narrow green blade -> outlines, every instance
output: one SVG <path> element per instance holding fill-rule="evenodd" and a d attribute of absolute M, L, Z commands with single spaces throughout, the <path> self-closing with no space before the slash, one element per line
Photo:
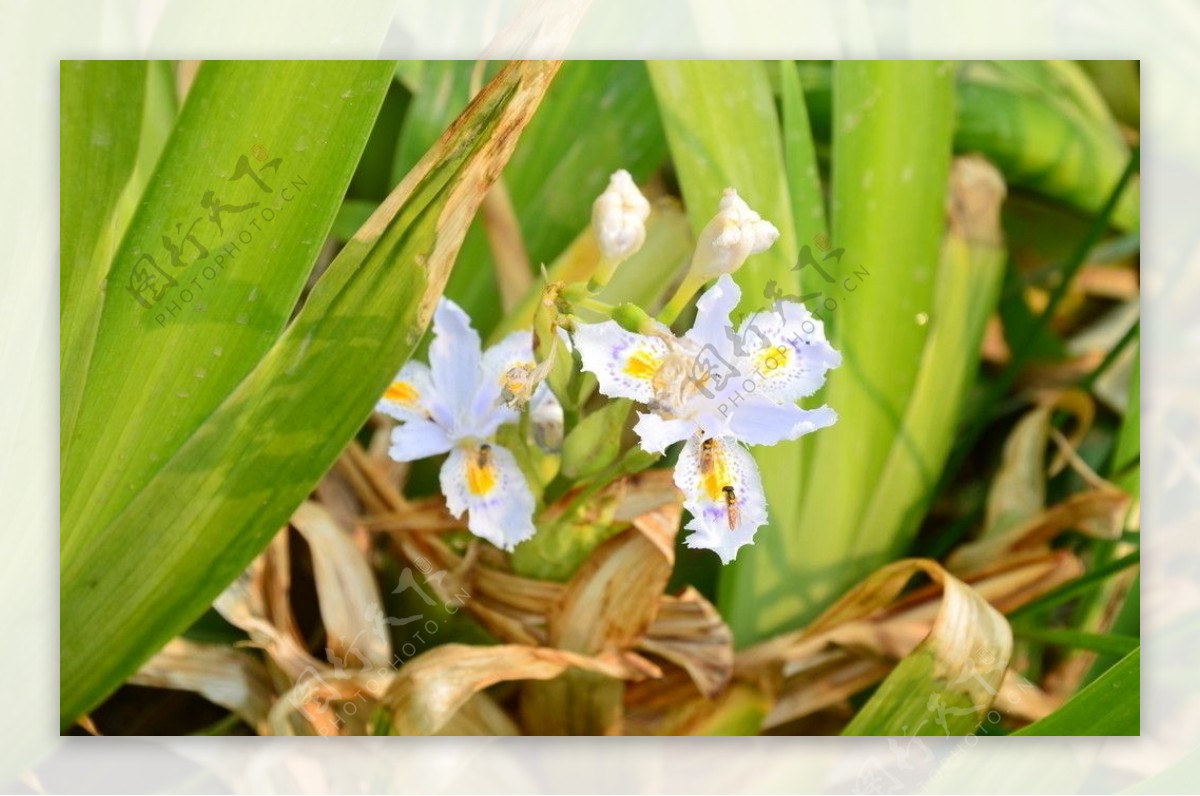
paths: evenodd
<path fill-rule="evenodd" d="M 251 370 L 279 334 L 290 315 L 332 221 L 391 75 L 391 64 L 375 62 L 209 62 L 202 66 L 155 172 L 121 242 L 99 293 L 85 292 L 63 312 L 66 317 L 102 306 L 73 432 L 63 443 L 61 548 L 64 561 L 80 553 L 96 532 L 127 504 Z M 62 205 L 88 201 L 89 186 L 71 175 Z"/>
<path fill-rule="evenodd" d="M 1110 669 L 1075 695 L 1055 712 L 1019 731 L 1014 735 L 1071 736 L 1140 735 L 1140 648 L 1128 654 Z"/>
<path fill-rule="evenodd" d="M 79 531 L 82 543 L 62 553 L 61 718 L 66 724 L 105 696 L 163 643 L 186 627 L 253 558 L 301 502 L 365 420 L 378 397 L 420 338 L 471 218 L 555 72 L 554 63 L 530 62 L 507 69 L 481 96 L 333 261 L 292 323 L 238 385 L 112 516 Z"/>
<path fill-rule="evenodd" d="M 782 136 L 765 63 L 757 62 L 652 62 L 649 67 L 665 130 L 691 222 L 697 232 L 713 217 L 723 189 L 733 186 L 751 206 L 780 229 L 780 238 L 770 250 L 749 260 L 734 276 L 743 290 L 742 311 L 758 310 L 770 303 L 765 295 L 770 282 L 789 295 L 798 289 L 800 279 L 792 269 L 798 249 L 786 176 L 789 167 L 808 174 L 808 163 L 785 163 Z M 769 507 L 769 524 L 759 530 L 754 547 L 744 548 L 735 562 L 723 569 L 718 603 L 740 646 L 758 639 L 762 616 L 769 615 L 775 627 L 785 623 L 780 606 L 791 599 L 785 592 L 796 589 L 794 564 L 803 557 L 797 527 L 801 445 L 795 442 L 754 449 Z M 806 149 L 793 141 L 789 151 L 794 158 Z"/>
<path fill-rule="evenodd" d="M 896 554 L 896 527 L 865 534 L 863 520 L 897 441 L 907 440 L 903 426 L 913 390 L 917 387 L 935 301 L 953 120 L 953 69 L 947 64 L 932 62 L 848 62 L 836 64 L 833 82 L 836 125 L 833 142 L 832 247 L 827 260 L 814 250 L 821 268 L 806 268 L 804 294 L 819 293 L 808 305 L 821 316 L 843 356 L 843 366 L 832 372 L 821 398 L 839 413 L 839 423 L 806 439 L 805 471 L 780 469 L 773 477 L 796 508 L 779 519 L 786 532 L 762 540 L 723 575 L 721 606 L 740 643 L 756 641 L 809 620 L 847 588 Z M 767 493 L 773 515 L 779 513 L 769 485 Z M 889 510 L 888 526 L 900 524 Z M 937 358 L 956 359 L 949 349 Z"/>
<path fill-rule="evenodd" d="M 164 129 L 168 130 L 176 107 L 169 69 L 163 62 L 119 61 L 63 61 L 60 70 L 61 111 L 60 138 L 60 195 L 75 198 L 62 203 L 60 218 L 60 357 L 61 361 L 60 452 L 65 458 L 73 430 L 102 306 L 90 298 L 100 294 L 114 254 L 164 142 Z M 87 196 L 75 196 L 80 186 L 87 186 Z"/>

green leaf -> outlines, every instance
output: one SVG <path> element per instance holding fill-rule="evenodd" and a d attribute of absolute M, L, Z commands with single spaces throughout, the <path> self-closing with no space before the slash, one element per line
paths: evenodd
<path fill-rule="evenodd" d="M 694 232 L 698 233 L 715 213 L 723 189 L 733 186 L 752 207 L 780 229 L 780 238 L 770 250 L 749 260 L 733 277 L 743 289 L 742 311 L 749 311 L 767 306 L 766 289 L 772 280 L 784 293 L 795 293 L 800 283 L 792 268 L 798 248 L 788 191 L 782 137 L 765 64 L 759 62 L 685 61 L 648 64 L 672 157 Z M 798 443 L 782 443 L 771 448 L 755 448 L 770 512 L 769 525 L 759 530 L 755 547 L 744 549 L 736 562 L 723 569 L 718 603 L 740 646 L 762 637 L 758 629 L 766 625 L 782 626 L 789 618 L 786 595 L 780 593 L 780 583 L 791 578 L 794 563 L 804 554 L 796 536 L 797 486 L 802 452 Z M 759 599 L 765 591 L 773 592 L 774 599 Z"/>
<path fill-rule="evenodd" d="M 940 473 L 951 451 L 960 414 L 979 367 L 979 352 L 987 321 L 996 308 L 1007 256 L 1000 242 L 1000 208 L 1005 189 L 998 171 L 981 158 L 958 158 L 951 169 L 948 231 L 944 238 L 928 322 L 928 334 L 902 424 L 895 437 L 860 524 L 863 535 L 878 538 L 895 552 L 907 548 L 914 538 L 937 488 Z"/>
<path fill-rule="evenodd" d="M 1128 654 L 1110 669 L 1075 695 L 1055 712 L 1019 731 L 1013 735 L 1061 736 L 1124 736 L 1140 734 L 1140 648 Z"/>
<path fill-rule="evenodd" d="M 852 264 L 870 271 L 836 319 L 835 346 L 842 352 L 844 363 L 830 378 L 826 398 L 839 414 L 839 424 L 815 439 L 820 464 L 808 485 L 821 501 L 811 501 L 803 526 L 810 529 L 821 528 L 820 564 L 891 554 L 895 534 L 873 533 L 860 543 L 862 499 L 874 492 L 895 439 L 905 432 L 903 421 L 917 378 L 930 328 L 925 321 L 933 313 L 950 157 L 953 101 L 951 64 L 932 62 L 848 63 L 835 64 L 833 89 L 835 114 L 832 213 L 834 242 Z"/>
<path fill-rule="evenodd" d="M 525 61 L 504 71 L 390 196 L 328 268 L 293 321 L 236 386 L 124 502 L 103 521 L 89 522 L 75 533 L 80 543 L 62 551 L 61 718 L 66 724 L 100 700 L 161 645 L 192 622 L 261 549 L 313 487 L 362 424 L 380 394 L 421 337 L 470 219 L 537 105 L 557 64 Z M 353 165 L 351 140 L 362 146 L 362 130 L 356 138 L 305 138 L 309 145 L 340 152 L 338 196 Z M 366 71 L 376 104 L 392 72 L 390 63 L 343 66 Z M 284 92 L 334 107 L 350 98 L 312 95 L 314 76 L 300 68 L 306 79 L 305 92 Z M 147 324 L 134 340 L 151 342 L 165 332 Z M 284 118 L 278 124 L 311 137 L 313 128 Z M 306 244 L 311 231 L 296 230 L 295 247 Z M 200 340 L 221 330 L 204 328 L 192 332 Z M 322 228 L 327 229 L 336 204 L 330 202 Z M 319 64 L 323 72 L 343 73 L 328 64 Z"/>
<path fill-rule="evenodd" d="M 809 244 L 817 247 L 822 236 L 827 234 L 825 202 L 805 99 L 797 67 L 795 61 L 781 61 L 780 67 L 782 130 L 788 189 L 797 239 L 800 245 Z M 801 274 L 806 291 L 820 275 L 814 273 Z"/>
<path fill-rule="evenodd" d="M 976 277 L 986 281 L 991 269 L 972 276 L 970 262 L 947 266 L 957 284 L 938 287 L 953 108 L 951 66 L 935 62 L 837 63 L 833 83 L 836 128 L 834 132 L 831 213 L 834 245 L 842 259 L 818 260 L 829 280 L 809 264 L 803 292 L 821 292 L 808 306 L 819 313 L 843 357 L 842 367 L 832 372 L 821 398 L 839 414 L 838 424 L 801 441 L 809 468 L 760 457 L 770 510 L 777 525 L 762 530 L 755 545 L 722 573 L 721 607 L 741 644 L 802 625 L 856 581 L 895 556 L 919 516 L 913 515 L 914 484 L 929 480 L 928 469 L 939 467 L 937 439 L 912 444 L 906 425 L 910 404 L 922 415 L 941 412 L 927 424 L 931 434 L 954 419 L 934 406 L 917 407 L 909 398 L 915 390 L 938 392 L 942 379 L 961 379 L 962 353 L 945 334 L 937 350 L 927 349 L 931 326 L 922 322 L 938 316 L 939 326 L 973 331 L 978 309 L 974 303 L 953 306 Z M 928 356 L 930 367 L 953 367 L 947 373 L 922 373 Z M 900 479 L 877 494 L 882 479 Z M 885 502 L 868 518 L 874 498 Z M 897 456 L 903 471 L 891 472 Z M 988 290 L 981 290 L 979 301 L 988 301 Z M 863 519 L 880 522 L 868 529 Z"/>
<path fill-rule="evenodd" d="M 1060 96 L 1059 77 L 1046 76 L 1043 82 L 1018 74 L 1024 62 L 968 62 L 957 82 L 954 144 L 955 152 L 983 154 L 1001 169 L 1007 181 L 1094 214 L 1103 206 L 1130 154 L 1120 130 L 1107 113 L 1099 119 L 1092 99 L 1082 101 L 1092 109 L 1083 113 L 1078 96 L 1092 89 L 1073 87 L 1076 97 Z M 801 62 L 800 72 L 814 128 L 819 138 L 828 136 L 831 124 L 831 68 L 825 62 Z M 1139 184 L 1134 182 L 1113 215 L 1113 226 L 1126 231 L 1139 228 Z M 1077 74 L 1066 82 L 1077 83 L 1081 76 Z"/>
<path fill-rule="evenodd" d="M 955 134 L 955 150 L 965 152 L 982 152 L 995 161 L 1011 182 L 1062 200 L 1091 213 L 1099 210 L 1120 178 L 1130 153 L 1111 117 L 1098 118 L 1094 111 L 1085 114 L 1076 97 L 1066 97 L 1052 84 L 1025 85 L 1009 71 L 1011 62 L 985 62 L 968 65 L 959 86 L 960 111 Z M 1135 179 L 1129 190 L 1124 193 L 1112 217 L 1113 224 L 1124 231 L 1139 228 L 1139 182 Z"/>
<path fill-rule="evenodd" d="M 113 260 L 102 294 L 83 293 L 67 312 L 90 312 L 98 300 L 102 307 L 75 425 L 63 443 L 61 548 L 64 561 L 82 554 L 96 530 L 112 520 L 243 379 L 278 336 L 291 313 L 335 213 L 390 76 L 391 65 L 366 62 L 217 62 L 203 64 L 162 157 Z M 136 268 L 155 275 L 166 292 L 130 290 Z M 62 203 L 87 202 L 87 186 L 74 178 Z M 224 206 L 216 224 L 204 203 Z M 176 249 L 180 265 L 173 265 L 171 247 Z M 239 163 L 255 172 L 239 172 Z"/>
<path fill-rule="evenodd" d="M 1116 634 L 1100 634 L 1068 629 L 1050 628 L 1026 628 L 1018 627 L 1014 631 L 1017 638 L 1032 641 L 1051 646 L 1057 646 L 1069 649 L 1087 650 L 1114 655 L 1125 655 L 1139 647 L 1139 638 Z"/>
<path fill-rule="evenodd" d="M 174 112 L 174 95 L 169 83 L 170 73 L 162 62 L 118 61 L 63 61 L 60 66 L 60 166 L 62 203 L 60 217 L 60 358 L 61 362 L 60 449 L 64 457 L 72 435 L 102 305 L 91 298 L 101 294 L 112 257 L 163 144 L 162 128 L 169 125 Z M 75 195 L 81 185 L 87 186 L 87 196 Z"/>

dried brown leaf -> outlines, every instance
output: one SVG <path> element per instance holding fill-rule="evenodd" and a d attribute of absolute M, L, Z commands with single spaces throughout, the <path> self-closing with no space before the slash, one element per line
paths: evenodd
<path fill-rule="evenodd" d="M 1096 409 L 1090 397 L 1079 389 L 1051 394 L 1021 419 L 1010 434 L 1003 451 L 1001 466 L 990 487 L 982 538 L 1002 533 L 1012 527 L 1031 520 L 1044 509 L 1047 468 L 1045 461 L 1053 413 L 1057 410 L 1068 411 L 1076 419 L 1069 438 L 1071 447 L 1075 447 L 1090 428 Z M 1060 451 L 1048 471 L 1057 473 L 1067 461 Z"/>
<path fill-rule="evenodd" d="M 471 696 L 496 683 L 517 680 L 548 680 L 572 668 L 619 678 L 637 679 L 645 675 L 623 656 L 590 657 L 561 650 L 512 644 L 483 647 L 475 647 L 458 644 L 445 644 L 423 653 L 405 664 L 392 681 L 383 698 L 384 705 L 392 712 L 394 730 L 401 735 L 428 735 L 438 732 Z"/>
<path fill-rule="evenodd" d="M 1114 539 L 1120 536 L 1130 501 L 1129 495 L 1114 488 L 1102 488 L 1074 494 L 1065 501 L 1040 512 L 1025 522 L 1002 533 L 984 538 L 956 549 L 947 559 L 947 568 L 958 573 L 979 572 L 1016 554 L 1047 550 L 1051 541 L 1064 531 L 1075 530 L 1099 539 Z"/>
<path fill-rule="evenodd" d="M 847 594 L 806 629 L 762 643 L 738 655 L 735 665 L 740 675 L 779 695 L 774 709 L 766 719 L 768 726 L 775 726 L 836 703 L 888 673 L 889 660 L 904 659 L 922 649 L 933 658 L 933 674 L 943 683 L 951 682 L 976 705 L 989 705 L 1011 655 L 1012 637 L 1007 621 L 985 600 L 980 591 L 953 577 L 934 561 L 911 558 L 883 567 Z M 896 599 L 919 571 L 939 584 L 942 597 L 913 603 L 913 598 Z M 978 677 L 963 678 L 966 671 L 977 673 Z"/>
<path fill-rule="evenodd" d="M 250 567 L 221 594 L 213 604 L 215 609 L 230 623 L 246 632 L 250 638 L 250 644 L 263 649 L 271 659 L 293 683 L 306 670 L 325 665 L 318 661 L 286 631 L 282 631 L 271 622 L 264 598 L 263 575 L 266 565 L 265 557 L 261 556 L 252 563 Z"/>
<path fill-rule="evenodd" d="M 688 587 L 679 597 L 664 596 L 660 601 L 657 617 L 636 646 L 639 650 L 658 656 L 679 666 L 687 672 L 702 696 L 712 698 L 727 686 L 733 671 L 733 642 L 732 633 L 714 606 L 692 587 Z"/>
<path fill-rule="evenodd" d="M 367 561 L 346 531 L 339 527 L 330 514 L 320 505 L 309 501 L 302 504 L 292 515 L 291 524 L 304 536 L 311 553 L 319 605 L 331 659 L 347 668 L 362 666 L 376 668 L 389 666 L 392 658 L 391 645 L 374 576 Z"/>
<path fill-rule="evenodd" d="M 258 733 L 263 734 L 268 730 L 267 718 L 274 696 L 269 676 L 261 662 L 251 655 L 223 645 L 197 643 L 181 638 L 173 639 L 128 681 L 135 685 L 182 690 L 199 694 L 212 703 L 227 708 Z"/>

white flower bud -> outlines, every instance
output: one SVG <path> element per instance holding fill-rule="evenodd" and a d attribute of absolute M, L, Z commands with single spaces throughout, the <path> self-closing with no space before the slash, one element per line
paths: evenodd
<path fill-rule="evenodd" d="M 750 255 L 760 253 L 768 249 L 779 236 L 779 230 L 771 223 L 766 221 L 743 200 L 733 188 L 727 188 L 723 193 L 716 216 L 701 230 L 692 266 L 692 277 L 703 282 L 723 274 L 731 274 L 739 268 Z"/>
<path fill-rule="evenodd" d="M 645 239 L 645 222 L 650 212 L 650 203 L 640 192 L 627 171 L 620 170 L 611 175 L 608 187 L 595 201 L 593 206 L 592 223 L 603 257 L 613 261 L 620 261 L 628 258 L 640 249 Z"/>

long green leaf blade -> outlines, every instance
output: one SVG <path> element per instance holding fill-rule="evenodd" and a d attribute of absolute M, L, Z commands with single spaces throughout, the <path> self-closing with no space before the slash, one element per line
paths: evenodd
<path fill-rule="evenodd" d="M 1130 653 L 1110 669 L 1075 695 L 1055 712 L 1019 731 L 1014 735 L 1071 736 L 1124 736 L 1140 734 L 1140 648 Z"/>
<path fill-rule="evenodd" d="M 144 142 L 141 136 L 151 65 L 137 61 L 63 61 L 60 66 L 60 195 L 72 196 L 80 184 L 88 187 L 88 196 L 62 203 L 60 218 L 60 357 L 61 361 L 60 450 L 64 456 L 71 437 L 100 312 L 100 304 L 89 299 L 99 294 L 115 248 L 129 216 L 130 195 L 141 192 L 134 174 Z"/>
<path fill-rule="evenodd" d="M 765 295 L 770 282 L 785 293 L 794 293 L 800 282 L 792 268 L 798 249 L 787 185 L 782 136 L 765 65 L 759 62 L 652 62 L 649 69 L 689 217 L 697 234 L 715 213 L 723 188 L 734 187 L 749 204 L 780 229 L 780 238 L 770 250 L 749 260 L 734 276 L 743 291 L 742 311 L 753 311 L 769 304 Z M 771 614 L 774 625 L 784 624 L 779 605 L 790 598 L 782 592 L 792 580 L 792 563 L 803 554 L 796 543 L 797 487 L 801 458 L 800 444 L 792 442 L 753 450 L 761 471 L 770 514 L 768 526 L 759 530 L 754 547 L 743 549 L 737 561 L 723 569 L 718 603 L 740 646 L 755 639 L 760 614 Z M 759 599 L 768 592 L 778 599 Z"/>
<path fill-rule="evenodd" d="M 834 66 L 834 150 L 831 212 L 834 246 L 844 251 L 840 283 L 826 283 L 821 315 L 832 322 L 834 344 L 843 354 L 843 365 L 831 374 L 824 398 L 839 414 L 838 424 L 813 436 L 813 467 L 806 477 L 800 518 L 795 531 L 805 542 L 792 571 L 802 587 L 795 590 L 785 611 L 758 614 L 754 625 L 756 638 L 804 622 L 850 585 L 896 554 L 895 530 L 866 534 L 862 520 L 895 442 L 905 440 L 904 417 L 917 379 L 929 331 L 926 322 L 933 312 L 950 156 L 953 113 L 953 70 L 949 64 L 934 62 L 843 62 Z"/>
<path fill-rule="evenodd" d="M 811 619 L 837 595 L 886 561 L 896 542 L 887 532 L 860 539 L 861 522 L 902 424 L 924 352 L 927 329 L 922 323 L 932 312 L 942 230 L 953 117 L 953 72 L 948 64 L 924 62 L 859 63 L 837 63 L 834 76 L 835 132 L 831 207 L 833 258 L 827 261 L 815 250 L 821 269 L 806 267 L 804 293 L 821 293 L 809 306 L 819 313 L 844 359 L 820 397 L 839 413 L 839 423 L 802 442 L 808 467 L 774 473 L 783 500 L 793 501 L 794 510 L 781 518 L 785 542 L 766 536 L 723 573 L 721 606 L 740 643 L 758 640 Z M 772 513 L 778 513 L 777 500 L 767 488 Z"/>
<path fill-rule="evenodd" d="M 557 65 L 543 62 L 513 65 L 487 89 L 337 257 L 287 330 L 236 388 L 112 519 L 89 528 L 84 553 L 62 557 L 61 718 L 67 723 L 101 699 L 162 644 L 193 621 L 278 530 L 362 424 L 379 395 L 420 338 L 470 220 L 540 98 Z"/>
<path fill-rule="evenodd" d="M 86 294 L 64 312 L 85 312 L 99 300 L 102 308 L 77 420 L 62 465 L 62 556 L 69 560 L 132 499 L 249 372 L 278 335 L 292 311 L 337 208 L 391 75 L 391 65 L 377 62 L 209 62 L 201 68 L 156 171 L 118 249 L 100 295 Z M 79 186 L 62 194 L 64 205 L 88 199 Z"/>
<path fill-rule="evenodd" d="M 953 443 L 960 411 L 979 366 L 979 353 L 986 323 L 996 308 L 1006 262 L 1001 236 L 1000 206 L 1006 192 L 998 171 L 981 158 L 956 158 L 950 179 L 949 226 L 943 244 L 928 325 L 928 336 L 900 431 L 895 438 L 866 512 L 860 521 L 861 535 L 889 540 L 894 552 L 909 546 L 933 496 Z"/>

